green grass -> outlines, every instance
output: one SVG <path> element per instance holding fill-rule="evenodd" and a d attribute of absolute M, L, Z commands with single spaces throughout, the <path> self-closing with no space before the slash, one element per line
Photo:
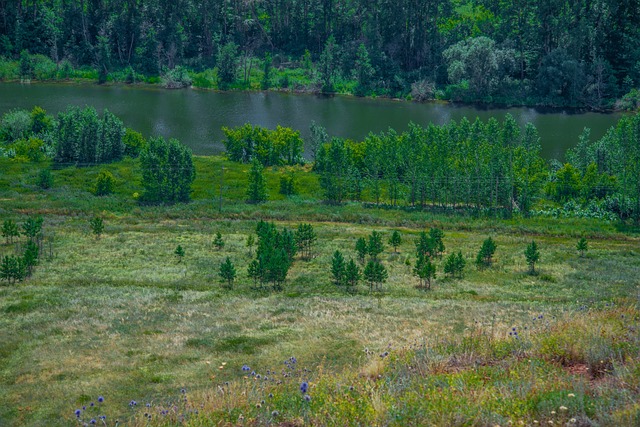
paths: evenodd
<path fill-rule="evenodd" d="M 139 206 L 133 194 L 142 190 L 137 162 L 130 160 L 103 166 L 117 178 L 115 195 L 96 197 L 90 192 L 101 167 L 54 169 L 54 188 L 44 191 L 35 186 L 38 170 L 49 165 L 0 160 L 0 218 L 21 221 L 31 213 L 45 217 L 45 256 L 31 279 L 15 285 L 0 284 L 0 426 L 75 424 L 74 410 L 104 396 L 100 409 L 88 407 L 85 421 L 103 414 L 123 425 L 235 425 L 242 416 L 246 425 L 492 425 L 564 424 L 589 418 L 600 425 L 634 425 L 639 418 L 640 362 L 639 303 L 640 240 L 635 232 L 615 224 L 592 220 L 513 219 L 503 221 L 432 214 L 425 212 L 364 207 L 356 202 L 337 207 L 320 204 L 318 179 L 306 168 L 295 168 L 301 194 L 288 198 L 276 193 L 284 168 L 266 171 L 271 200 L 259 206 L 244 204 L 248 165 L 233 164 L 219 157 L 198 157 L 192 204 L 171 206 Z M 319 237 L 313 260 L 296 260 L 280 293 L 254 289 L 245 271 L 251 258 L 245 243 L 259 219 L 275 220 L 279 229 L 311 221 Z M 371 295 L 363 283 L 354 295 L 332 286 L 328 270 L 335 249 L 355 259 L 355 240 L 377 229 L 387 239 L 396 228 L 404 239 L 396 254 L 388 245 L 381 257 L 390 274 L 382 293 Z M 405 260 L 414 263 L 414 243 L 420 231 L 435 226 L 445 230 L 446 254 L 460 250 L 468 261 L 464 279 L 443 278 L 441 260 L 436 260 L 438 276 L 430 292 L 422 291 Z M 498 245 L 493 268 L 477 270 L 472 262 L 485 237 L 491 235 Z M 217 276 L 218 265 L 229 255 L 239 274 L 232 290 L 225 289 Z M 537 276 L 528 275 L 523 252 L 533 238 L 542 252 Z M 91 235 L 88 220 L 96 215 L 104 216 L 106 229 L 100 240 Z M 589 239 L 589 252 L 580 259 L 574 245 L 582 234 Z M 225 166 L 222 212 L 218 212 L 220 167 Z M 296 356 L 298 367 L 285 378 L 283 360 Z M 298 388 L 301 381 L 310 381 L 310 402 L 304 401 Z M 245 363 L 262 376 L 258 381 L 240 369 Z M 212 244 L 218 230 L 226 243 L 221 251 Z M 179 264 L 173 253 L 179 243 L 186 252 Z M 0 255 L 14 253 L 15 247 L 1 242 Z M 150 423 L 143 414 L 149 410 L 155 417 Z M 140 403 L 135 410 L 127 406 L 132 399 Z M 521 339 L 508 335 L 516 327 Z M 187 389 L 187 403 L 179 390 Z"/>

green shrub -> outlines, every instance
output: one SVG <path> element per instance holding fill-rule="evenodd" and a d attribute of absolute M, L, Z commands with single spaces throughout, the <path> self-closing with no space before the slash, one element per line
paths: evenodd
<path fill-rule="evenodd" d="M 50 169 L 41 169 L 38 175 L 38 183 L 37 181 L 38 186 L 42 189 L 49 189 L 53 187 L 54 179 Z"/>
<path fill-rule="evenodd" d="M 115 186 L 115 179 L 113 175 L 109 171 L 105 170 L 101 170 L 97 177 L 94 192 L 95 196 L 104 196 L 112 194 Z"/>

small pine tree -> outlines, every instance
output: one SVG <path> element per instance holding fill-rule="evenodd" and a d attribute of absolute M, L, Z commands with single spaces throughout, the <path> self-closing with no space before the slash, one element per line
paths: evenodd
<path fill-rule="evenodd" d="M 377 232 L 378 231 L 373 231 L 369 238 L 368 246 L 367 244 L 368 253 L 374 261 L 377 261 L 378 257 L 384 250 L 384 245 L 381 233 Z"/>
<path fill-rule="evenodd" d="M 307 259 L 311 259 L 313 255 L 312 249 L 317 239 L 317 235 L 314 230 L 312 224 L 299 224 L 294 236 L 298 252 L 301 254 L 302 258 Z"/>
<path fill-rule="evenodd" d="M 582 237 L 577 243 L 576 248 L 580 255 L 580 257 L 584 257 L 585 254 L 588 250 L 588 243 L 586 239 L 587 238 Z"/>
<path fill-rule="evenodd" d="M 17 281 L 22 281 L 26 276 L 26 270 L 23 258 L 20 258 L 12 255 L 10 256 L 4 256 L 0 265 L 0 280 L 4 280 L 11 284 Z"/>
<path fill-rule="evenodd" d="M 41 169 L 38 175 L 38 179 L 37 184 L 40 188 L 44 190 L 52 188 L 54 183 L 53 175 L 49 169 Z"/>
<path fill-rule="evenodd" d="M 225 243 L 220 232 L 217 232 L 214 239 L 213 243 L 216 247 L 219 251 L 220 250 L 224 247 Z"/>
<path fill-rule="evenodd" d="M 444 232 L 437 228 L 432 228 L 429 232 L 429 237 L 431 241 L 431 245 L 433 252 L 432 256 L 436 256 L 440 257 L 445 249 L 444 242 L 443 244 Z"/>
<path fill-rule="evenodd" d="M 105 170 L 101 170 L 99 174 L 96 179 L 96 182 L 94 192 L 95 196 L 105 196 L 113 193 L 113 190 L 115 186 L 115 179 L 113 175 L 109 171 Z"/>
<path fill-rule="evenodd" d="M 364 270 L 364 276 L 370 286 L 370 291 L 374 291 L 374 286 L 378 291 L 382 283 L 386 282 L 388 275 L 386 268 L 380 263 L 373 260 L 370 260 L 367 264 Z"/>
<path fill-rule="evenodd" d="M 357 240 L 355 248 L 358 255 L 358 258 L 361 264 L 364 264 L 365 258 L 368 252 L 367 244 L 365 239 L 361 237 Z"/>
<path fill-rule="evenodd" d="M 493 261 L 493 256 L 497 248 L 496 244 L 490 236 L 484 241 L 482 246 L 476 258 L 476 263 L 479 268 L 486 267 L 490 266 Z"/>
<path fill-rule="evenodd" d="M 265 179 L 263 175 L 263 166 L 258 160 L 254 158 L 249 175 L 249 179 L 247 191 L 247 202 L 256 204 L 264 202 L 267 200 L 267 196 Z"/>
<path fill-rule="evenodd" d="M 232 289 L 234 281 L 236 277 L 236 272 L 235 267 L 228 256 L 225 261 L 225 262 L 221 263 L 219 269 L 219 275 L 223 282 L 226 282 L 226 286 L 228 289 Z"/>
<path fill-rule="evenodd" d="M 174 252 L 174 256 L 175 254 L 178 260 L 178 263 L 181 263 L 185 255 L 185 252 L 181 245 L 178 245 Z"/>
<path fill-rule="evenodd" d="M 396 230 L 395 229 L 392 235 L 389 240 L 389 244 L 394 248 L 394 253 L 397 253 L 397 247 L 402 243 L 402 239 L 400 233 Z"/>
<path fill-rule="evenodd" d="M 456 272 L 458 275 L 461 279 L 464 275 L 464 269 L 466 266 L 466 261 L 461 251 L 459 251 L 456 257 L 455 262 L 455 268 Z"/>
<path fill-rule="evenodd" d="M 20 234 L 18 226 L 13 220 L 8 219 L 4 220 L 2 230 L 2 235 L 5 239 L 7 244 L 12 244 L 14 237 L 19 237 Z"/>
<path fill-rule="evenodd" d="M 38 264 L 39 252 L 39 248 L 37 244 L 33 241 L 28 241 L 25 247 L 22 259 L 24 266 L 26 270 L 26 277 L 31 276 L 33 272 L 33 268 Z"/>
<path fill-rule="evenodd" d="M 249 278 L 253 279 L 254 283 L 254 286 L 256 286 L 259 280 L 262 284 L 262 276 L 259 261 L 254 259 L 255 260 L 252 260 L 248 267 L 248 274 Z"/>
<path fill-rule="evenodd" d="M 89 220 L 89 224 L 92 232 L 96 238 L 96 239 L 100 239 L 101 235 L 104 231 L 104 221 L 101 217 L 95 216 L 97 217 L 94 217 Z"/>
<path fill-rule="evenodd" d="M 346 266 L 344 279 L 347 287 L 350 292 L 355 290 L 361 278 L 361 273 L 357 265 L 352 258 L 350 259 Z"/>
<path fill-rule="evenodd" d="M 532 241 L 527 247 L 524 253 L 526 261 L 529 266 L 529 273 L 533 275 L 535 272 L 535 264 L 539 261 L 540 257 L 540 253 L 537 245 L 535 241 Z"/>
<path fill-rule="evenodd" d="M 297 194 L 295 180 L 293 175 L 289 176 L 282 176 L 280 179 L 280 184 L 279 193 L 285 195 L 293 195 Z"/>
<path fill-rule="evenodd" d="M 445 259 L 444 268 L 443 267 L 444 273 L 452 277 L 463 277 L 463 271 L 466 265 L 466 261 L 463 256 L 461 250 L 457 253 L 452 253 Z"/>
<path fill-rule="evenodd" d="M 252 249 L 255 244 L 255 237 L 251 233 L 247 238 L 246 243 L 246 245 L 249 249 L 249 253 L 251 257 L 253 254 Z"/>
<path fill-rule="evenodd" d="M 339 250 L 336 250 L 333 255 L 332 259 L 331 270 L 333 282 L 337 286 L 341 286 L 345 284 L 345 276 L 346 270 L 344 258 L 342 254 Z"/>
<path fill-rule="evenodd" d="M 24 235 L 31 241 L 37 240 L 41 234 L 43 222 L 44 222 L 42 217 L 33 218 L 29 216 L 22 225 L 22 230 L 23 228 L 22 234 Z"/>
<path fill-rule="evenodd" d="M 414 273 L 420 280 L 420 287 L 426 289 L 431 289 L 431 281 L 435 278 L 436 274 L 436 267 L 431 262 L 430 258 L 420 254 L 418 254 L 417 260 L 414 269 Z"/>

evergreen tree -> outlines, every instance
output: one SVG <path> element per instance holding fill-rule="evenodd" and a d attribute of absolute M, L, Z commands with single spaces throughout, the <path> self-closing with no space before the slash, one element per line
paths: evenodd
<path fill-rule="evenodd" d="M 261 90 L 268 90 L 270 86 L 271 71 L 272 61 L 272 57 L 270 53 L 266 53 L 263 62 L 264 66 L 263 71 L 263 77 L 261 83 Z"/>
<path fill-rule="evenodd" d="M 582 237 L 577 243 L 576 248 L 580 255 L 580 257 L 584 257 L 585 254 L 588 250 L 588 243 L 586 239 L 587 238 Z"/>
<path fill-rule="evenodd" d="M 370 260 L 367 264 L 364 270 L 364 278 L 369 284 L 371 293 L 375 289 L 380 291 L 380 286 L 387 280 L 388 274 L 386 268 L 380 263 L 373 260 Z"/>
<path fill-rule="evenodd" d="M 54 179 L 50 169 L 41 169 L 38 175 L 38 179 L 37 183 L 40 188 L 44 190 L 45 190 L 49 189 L 53 187 Z"/>
<path fill-rule="evenodd" d="M 259 262 L 256 258 L 250 262 L 250 263 L 248 267 L 248 274 L 249 278 L 253 279 L 254 283 L 254 286 L 257 285 L 258 281 L 260 281 L 260 283 L 263 283 L 263 277 Z"/>
<path fill-rule="evenodd" d="M 267 200 L 266 183 L 263 174 L 263 167 L 257 159 L 252 160 L 252 166 L 249 175 L 249 179 L 247 191 L 247 202 L 256 204 L 261 203 Z"/>
<path fill-rule="evenodd" d="M 22 234 L 26 236 L 29 241 L 33 241 L 40 240 L 43 222 L 44 221 L 42 217 L 38 217 L 34 218 L 29 216 L 22 225 L 22 230 L 23 228 Z"/>
<path fill-rule="evenodd" d="M 496 244 L 490 236 L 484 241 L 482 246 L 476 258 L 476 263 L 478 267 L 486 267 L 491 265 L 493 261 L 493 256 L 497 248 Z"/>
<path fill-rule="evenodd" d="M 103 218 L 97 216 L 90 219 L 89 222 L 90 227 L 93 234 L 95 235 L 96 239 L 99 239 L 104 231 L 104 223 Z"/>
<path fill-rule="evenodd" d="M 418 254 L 416 262 L 414 269 L 414 274 L 419 277 L 420 283 L 420 287 L 427 289 L 431 289 L 431 283 L 432 279 L 436 277 L 436 268 L 431 262 L 430 258 L 420 254 Z"/>
<path fill-rule="evenodd" d="M 377 232 L 378 231 L 373 231 L 371 235 L 369 236 L 369 240 L 367 246 L 368 253 L 374 261 L 378 261 L 378 255 L 384 251 L 384 245 L 381 233 Z"/>
<path fill-rule="evenodd" d="M 236 277 L 236 272 L 235 267 L 228 256 L 226 260 L 220 264 L 219 271 L 219 275 L 222 281 L 226 283 L 227 288 L 232 289 L 234 281 Z"/>
<path fill-rule="evenodd" d="M 355 248 L 358 255 L 358 258 L 361 264 L 364 264 L 366 255 L 368 254 L 368 249 L 367 244 L 365 238 L 361 237 L 356 242 L 356 244 Z"/>
<path fill-rule="evenodd" d="M 220 250 L 224 247 L 225 243 L 220 232 L 218 231 L 215 235 L 215 237 L 213 243 L 216 247 L 219 251 Z"/>
<path fill-rule="evenodd" d="M 533 275 L 535 272 L 535 264 L 539 261 L 540 257 L 540 253 L 537 245 L 535 241 L 532 241 L 527 247 L 524 253 L 526 261 L 530 268 L 529 273 Z"/>
<path fill-rule="evenodd" d="M 302 258 L 307 259 L 311 259 L 313 255 L 313 247 L 317 239 L 317 236 L 311 224 L 299 224 L 298 228 L 295 233 L 295 240 L 297 247 L 298 252 L 302 254 Z"/>
<path fill-rule="evenodd" d="M 23 265 L 26 270 L 26 278 L 32 275 L 34 267 L 38 264 L 39 252 L 39 248 L 37 244 L 33 241 L 28 241 L 25 246 L 25 247 L 22 259 Z"/>
<path fill-rule="evenodd" d="M 20 258 L 13 255 L 7 255 L 2 258 L 2 262 L 0 264 L 0 280 L 4 280 L 11 284 L 15 283 L 17 281 L 22 281 L 26 276 L 26 270 L 23 258 Z"/>
<path fill-rule="evenodd" d="M 3 221 L 2 231 L 2 235 L 5 239 L 7 244 L 13 243 L 14 237 L 19 237 L 20 233 L 17 225 L 12 219 L 7 219 Z"/>
<path fill-rule="evenodd" d="M 431 240 L 431 246 L 434 252 L 432 256 L 436 256 L 440 257 L 444 251 L 445 247 L 443 242 L 444 232 L 437 228 L 432 228 L 429 232 L 429 237 Z"/>
<path fill-rule="evenodd" d="M 236 65 L 238 47 L 234 42 L 229 42 L 220 48 L 216 59 L 218 71 L 218 84 L 220 88 L 225 89 L 230 85 L 235 82 L 236 78 L 237 63 Z"/>
<path fill-rule="evenodd" d="M 346 270 L 344 258 L 342 254 L 339 250 L 336 250 L 333 255 L 332 260 L 331 269 L 332 277 L 334 285 L 341 286 L 345 284 L 345 278 Z"/>
<path fill-rule="evenodd" d="M 444 273 L 453 277 L 463 277 L 463 271 L 466 265 L 466 261 L 463 256 L 461 250 L 457 253 L 452 253 L 445 259 L 444 268 Z"/>
<path fill-rule="evenodd" d="M 178 245 L 175 250 L 174 253 L 175 254 L 178 260 L 178 263 L 181 263 L 185 255 L 185 252 L 181 245 Z"/>
<path fill-rule="evenodd" d="M 292 174 L 291 176 L 280 176 L 280 184 L 279 193 L 287 196 L 291 195 L 295 195 L 297 192 L 295 186 L 295 180 Z"/>
<path fill-rule="evenodd" d="M 397 247 L 402 243 L 402 239 L 400 233 L 396 230 L 395 229 L 392 235 L 389 240 L 389 244 L 394 248 L 394 253 L 397 253 Z"/>
<path fill-rule="evenodd" d="M 249 248 L 249 253 L 251 257 L 253 254 L 253 253 L 252 249 L 255 244 L 255 239 L 252 233 L 247 238 L 246 242 L 246 246 Z"/>
<path fill-rule="evenodd" d="M 348 290 L 351 292 L 355 290 L 362 276 L 359 268 L 352 258 L 346 265 L 345 270 L 344 280 Z"/>

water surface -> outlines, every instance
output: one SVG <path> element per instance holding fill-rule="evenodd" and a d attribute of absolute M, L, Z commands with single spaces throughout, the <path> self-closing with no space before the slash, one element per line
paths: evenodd
<path fill-rule="evenodd" d="M 312 120 L 325 127 L 330 135 L 360 140 L 370 132 L 384 131 L 391 127 L 400 131 L 405 130 L 410 121 L 424 126 L 430 123 L 441 124 L 466 117 L 471 121 L 478 117 L 485 121 L 492 116 L 501 121 L 508 112 L 522 125 L 531 122 L 538 128 L 545 158 L 562 158 L 566 149 L 575 146 L 584 128 L 590 127 L 592 139 L 600 138 L 620 118 L 621 114 L 582 113 L 576 114 L 561 111 L 541 112 L 531 108 L 487 109 L 438 103 L 416 103 L 383 99 L 366 99 L 342 96 L 331 97 L 270 92 L 217 92 L 193 89 L 167 90 L 161 88 L 120 85 L 101 86 L 93 84 L 54 84 L 40 83 L 30 84 L 0 83 L 0 115 L 14 108 L 30 109 L 37 104 L 51 113 L 58 113 L 70 105 L 94 107 L 100 111 L 106 108 L 120 117 L 127 126 L 142 132 L 145 136 L 158 135 L 176 138 L 192 148 L 194 154 L 215 154 L 222 151 L 223 126 L 235 127 L 247 123 L 273 128 L 278 124 L 300 130 L 303 137 L 307 137 Z"/>

